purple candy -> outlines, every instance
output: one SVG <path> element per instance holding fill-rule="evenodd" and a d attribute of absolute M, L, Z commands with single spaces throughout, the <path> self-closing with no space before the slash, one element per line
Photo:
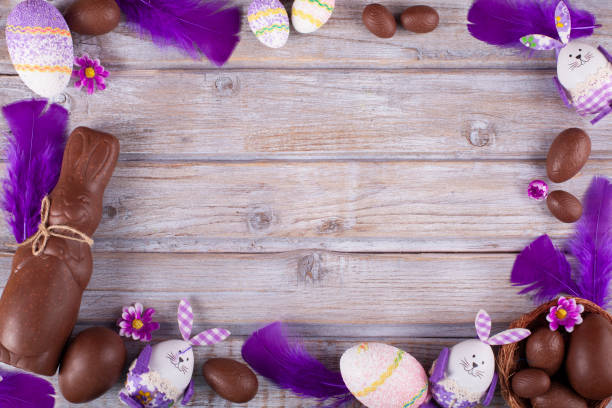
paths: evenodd
<path fill-rule="evenodd" d="M 527 191 L 529 198 L 533 199 L 537 201 L 542 201 L 546 199 L 548 195 L 549 188 L 546 182 L 542 180 L 533 180 L 529 185 Z"/>

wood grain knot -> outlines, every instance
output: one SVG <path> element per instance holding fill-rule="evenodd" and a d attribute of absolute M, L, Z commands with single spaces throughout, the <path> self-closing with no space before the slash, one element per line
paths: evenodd
<path fill-rule="evenodd" d="M 273 211 L 269 207 L 265 206 L 258 206 L 251 209 L 248 214 L 247 221 L 248 226 L 251 231 L 261 232 L 269 229 L 275 221 L 275 217 Z"/>
<path fill-rule="evenodd" d="M 112 219 L 116 217 L 118 213 L 118 211 L 116 207 L 109 205 L 103 207 L 103 215 L 107 218 Z"/>
<path fill-rule="evenodd" d="M 240 88 L 240 84 L 238 78 L 233 78 L 227 75 L 223 75 L 218 77 L 215 81 L 215 89 L 218 95 L 225 96 L 231 96 L 235 95 L 239 92 Z"/>
<path fill-rule="evenodd" d="M 301 257 L 298 262 L 297 272 L 298 274 L 298 281 L 304 283 L 312 283 L 320 281 L 323 277 L 325 271 L 322 262 L 321 255 L 316 252 L 311 253 L 311 254 Z"/>
<path fill-rule="evenodd" d="M 476 119 L 478 120 L 469 120 L 464 123 L 463 130 L 463 134 L 470 144 L 477 147 L 484 147 L 493 143 L 495 139 L 495 126 L 486 120 Z"/>
<path fill-rule="evenodd" d="M 342 232 L 347 229 L 345 225 L 345 221 L 341 218 L 331 217 L 324 220 L 318 227 L 318 232 L 323 234 L 327 234 L 336 233 Z"/>

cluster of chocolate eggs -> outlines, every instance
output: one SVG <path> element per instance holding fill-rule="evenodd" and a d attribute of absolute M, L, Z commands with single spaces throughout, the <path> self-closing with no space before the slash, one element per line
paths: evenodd
<path fill-rule="evenodd" d="M 532 408 L 551 408 L 555 407 L 578 408 L 587 408 L 595 402 L 602 401 L 612 397 L 612 323 L 601 314 L 585 314 L 583 323 L 576 326 L 572 333 L 563 333 L 551 330 L 547 327 L 542 327 L 535 331 L 526 341 L 524 358 L 526 359 L 528 367 L 516 372 L 511 379 L 511 389 L 518 397 L 529 400 Z"/>

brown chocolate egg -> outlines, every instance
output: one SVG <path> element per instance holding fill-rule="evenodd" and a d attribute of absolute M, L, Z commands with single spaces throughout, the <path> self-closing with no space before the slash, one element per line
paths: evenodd
<path fill-rule="evenodd" d="M 65 13 L 65 19 L 70 29 L 80 34 L 89 35 L 101 35 L 109 32 L 116 28 L 119 22 L 121 14 L 120 9 L 115 0 L 77 0 L 69 6 Z"/>
<path fill-rule="evenodd" d="M 512 389 L 515 394 L 522 398 L 533 398 L 546 393 L 550 389 L 551 381 L 547 373 L 539 369 L 529 368 L 517 372 L 512 378 Z"/>
<path fill-rule="evenodd" d="M 584 398 L 594 400 L 602 400 L 612 396 L 612 324 L 603 316 L 596 314 L 590 314 L 585 316 L 582 324 L 576 326 L 570 338 L 566 366 L 566 372 L 570 383 L 573 389 Z"/>
<path fill-rule="evenodd" d="M 109 390 L 120 378 L 126 359 L 126 349 L 123 341 L 118 334 L 108 328 L 100 327 L 94 327 L 85 330 L 77 335 L 67 348 L 60 365 L 58 380 L 60 389 L 65 399 L 73 403 L 83 403 L 91 401 L 99 397 Z"/>
<path fill-rule="evenodd" d="M 573 195 L 563 190 L 558 190 L 550 193 L 547 199 L 547 205 L 550 212 L 559 220 L 565 223 L 573 223 L 579 220 L 582 215 L 582 210 L 583 210 L 581 202 Z"/>
<path fill-rule="evenodd" d="M 439 23 L 439 16 L 436 10 L 431 7 L 423 5 L 417 5 L 406 9 L 401 15 L 400 19 L 403 27 L 407 30 L 417 33 L 427 33 L 436 29 Z"/>
<path fill-rule="evenodd" d="M 375 35 L 381 38 L 390 38 L 395 34 L 397 25 L 396 21 L 392 13 L 384 6 L 380 4 L 370 4 L 363 9 L 362 18 L 365 27 Z"/>
<path fill-rule="evenodd" d="M 575 128 L 570 128 L 560 133 L 553 142 L 550 147 L 546 161 L 548 178 L 555 183 L 565 182 L 576 175 L 580 171 L 587 161 L 591 152 L 591 141 L 586 132 L 581 129 Z"/>
<path fill-rule="evenodd" d="M 563 336 L 557 331 L 552 331 L 547 327 L 542 327 L 533 332 L 526 342 L 526 357 L 528 364 L 531 368 L 540 368 L 550 376 L 554 375 L 560 368 L 564 360 L 565 352 L 565 344 Z"/>
<path fill-rule="evenodd" d="M 548 392 L 544 394 L 531 399 L 532 408 L 587 408 L 588 406 L 585 400 L 570 389 L 558 383 L 553 382 Z"/>
<path fill-rule="evenodd" d="M 254 398 L 257 393 L 258 387 L 258 381 L 256 376 L 248 366 L 240 362 L 226 358 L 214 358 L 207 361 L 203 367 L 203 375 L 206 381 L 217 394 L 226 400 L 237 403 L 244 403 L 249 401 Z"/>

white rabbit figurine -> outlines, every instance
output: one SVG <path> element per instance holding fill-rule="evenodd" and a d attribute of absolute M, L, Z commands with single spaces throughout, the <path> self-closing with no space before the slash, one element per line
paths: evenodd
<path fill-rule="evenodd" d="M 561 97 L 568 107 L 574 107 L 581 116 L 596 115 L 591 123 L 595 124 L 612 111 L 612 58 L 603 47 L 596 48 L 590 45 L 574 40 L 590 35 L 599 25 L 595 24 L 595 17 L 587 11 L 572 8 L 567 0 L 562 0 L 557 3 L 553 0 L 475 0 L 468 14 L 468 29 L 475 38 L 493 45 L 505 47 L 511 46 L 526 47 L 532 50 L 555 50 L 557 54 L 557 76 L 554 80 Z"/>
<path fill-rule="evenodd" d="M 476 329 L 479 339 L 467 340 L 457 344 L 450 349 L 444 348 L 433 365 L 430 381 L 433 400 L 423 407 L 464 408 L 471 408 L 481 405 L 488 406 L 493 397 L 497 383 L 497 375 L 495 371 L 495 357 L 491 346 L 515 343 L 524 339 L 532 333 L 526 329 L 510 329 L 490 337 L 491 319 L 485 310 L 479 310 L 475 322 Z"/>
<path fill-rule="evenodd" d="M 180 399 L 183 405 L 189 402 L 193 394 L 193 386 L 192 377 L 194 365 L 194 359 L 193 346 L 210 345 L 223 341 L 230 335 L 228 330 L 216 328 L 202 332 L 190 339 L 193 322 L 193 313 L 190 304 L 185 300 L 181 300 L 178 310 L 178 323 L 183 340 L 170 340 L 159 343 L 152 347 L 147 345 L 130 367 L 125 386 L 119 394 L 119 399 L 126 405 L 132 408 L 164 408 L 172 406 Z"/>
<path fill-rule="evenodd" d="M 539 50 L 549 50 L 554 49 L 558 52 L 557 59 L 557 72 L 558 78 L 554 78 L 560 94 L 566 105 L 575 107 L 578 113 L 583 116 L 594 114 L 599 115 L 593 120 L 594 124 L 612 111 L 612 67 L 610 55 L 601 47 L 598 49 L 585 43 L 576 41 L 570 42 L 570 38 L 572 29 L 570 12 L 565 2 L 561 1 L 557 6 L 555 12 L 555 23 L 560 41 L 556 39 L 540 34 L 531 34 L 521 38 L 521 43 L 530 49 Z"/>

